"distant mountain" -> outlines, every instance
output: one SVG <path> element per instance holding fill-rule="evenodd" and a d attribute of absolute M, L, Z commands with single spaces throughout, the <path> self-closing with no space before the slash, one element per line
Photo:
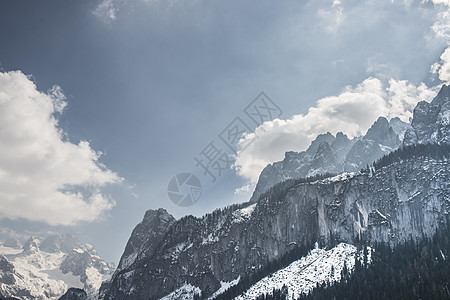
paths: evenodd
<path fill-rule="evenodd" d="M 344 162 L 348 152 L 356 141 L 350 139 L 343 133 L 339 132 L 335 137 L 330 133 L 322 134 L 312 141 L 310 146 L 306 151 L 300 152 L 293 152 L 295 151 L 286 152 L 284 160 L 267 165 L 261 173 L 254 192 L 250 200 L 252 202 L 256 202 L 261 194 L 277 183 L 293 178 L 298 178 L 311 176 L 322 173 L 340 172 L 343 167 Z"/>
<path fill-rule="evenodd" d="M 341 132 L 337 133 L 335 138 L 331 133 L 321 134 L 314 140 L 306 151 L 300 152 L 286 152 L 284 160 L 267 165 L 261 173 L 254 192 L 250 201 L 256 202 L 259 196 L 274 185 L 287 179 L 307 177 L 327 173 L 339 173 L 345 171 L 357 171 L 365 167 L 389 152 L 398 148 L 405 132 L 411 126 L 397 118 L 393 118 L 389 123 L 385 117 L 380 117 L 371 127 L 364 136 L 350 140 L 346 135 Z"/>
<path fill-rule="evenodd" d="M 12 296 L 24 299 L 57 299 L 65 293 L 69 287 L 84 288 L 89 295 L 96 295 L 103 280 L 109 278 L 115 267 L 101 259 L 91 245 L 81 243 L 70 234 L 58 234 L 43 238 L 32 236 L 21 247 L 18 241 L 11 241 L 2 242 L 0 248 L 0 290 L 3 296 L 7 297 Z"/>
<path fill-rule="evenodd" d="M 398 136 L 401 142 L 403 142 L 405 134 L 405 133 L 408 129 L 412 127 L 410 123 L 403 122 L 399 117 L 395 117 L 390 120 L 389 125 Z"/>

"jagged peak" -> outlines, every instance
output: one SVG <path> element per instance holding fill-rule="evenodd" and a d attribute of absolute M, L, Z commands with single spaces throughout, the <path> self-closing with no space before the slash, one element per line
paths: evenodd
<path fill-rule="evenodd" d="M 63 252 L 68 253 L 74 249 L 80 246 L 81 244 L 73 235 L 66 233 L 60 233 L 54 234 L 49 236 L 42 241 L 39 246 L 40 250 L 48 252 Z"/>
<path fill-rule="evenodd" d="M 319 156 L 328 153 L 333 152 L 333 150 L 329 142 L 325 141 L 324 141 L 320 143 L 316 153 L 316 156 Z"/>
<path fill-rule="evenodd" d="M 160 209 L 148 209 L 145 213 L 143 220 L 143 221 L 156 218 L 160 218 L 160 219 L 164 216 L 169 216 L 173 218 L 173 216 L 169 213 L 168 213 L 166 209 L 162 208 L 158 208 Z"/>
<path fill-rule="evenodd" d="M 299 152 L 291 151 L 287 151 L 286 153 L 285 151 L 285 155 L 284 159 L 286 160 L 299 158 L 300 153 Z"/>
<path fill-rule="evenodd" d="M 331 143 L 335 140 L 335 137 L 329 132 L 328 132 L 324 134 L 319 134 L 311 143 L 309 147 L 306 151 L 307 153 L 311 155 L 315 155 L 320 144 L 321 143 L 325 141 Z"/>
<path fill-rule="evenodd" d="M 353 140 L 349 139 L 347 135 L 342 132 L 338 132 L 335 139 L 331 144 L 332 147 L 336 150 L 347 147 L 347 146 L 351 145 L 352 141 Z"/>
<path fill-rule="evenodd" d="M 363 138 L 365 140 L 373 140 L 374 142 L 384 144 L 390 146 L 398 146 L 400 140 L 398 136 L 390 126 L 388 121 L 385 117 L 381 116 L 377 120 L 369 129 L 366 134 Z"/>
<path fill-rule="evenodd" d="M 401 141 L 403 141 L 405 133 L 410 127 L 411 129 L 411 124 L 407 122 L 402 121 L 399 117 L 394 117 L 389 121 L 389 125 L 398 136 Z"/>
<path fill-rule="evenodd" d="M 382 116 L 380 116 L 373 124 L 368 130 L 365 136 L 370 135 L 370 133 L 381 128 L 389 128 L 389 123 L 386 117 Z"/>
<path fill-rule="evenodd" d="M 41 240 L 39 237 L 35 236 L 30 236 L 24 244 L 22 248 L 24 252 L 31 251 L 37 251 L 39 250 L 39 246 L 41 242 Z"/>
<path fill-rule="evenodd" d="M 446 143 L 450 142 L 450 87 L 446 85 L 443 85 L 437 96 L 430 103 L 423 101 L 419 102 L 415 108 L 413 114 L 413 118 L 411 123 L 412 127 L 406 131 L 403 143 L 406 145 L 429 143 L 440 143 L 444 142 Z"/>
<path fill-rule="evenodd" d="M 441 88 L 437 95 L 431 102 L 431 104 L 442 104 L 448 101 L 450 101 L 450 86 L 448 86 L 444 84 Z"/>
<path fill-rule="evenodd" d="M 340 131 L 340 133 L 339 131 L 336 135 L 336 140 L 350 140 L 347 135 Z"/>

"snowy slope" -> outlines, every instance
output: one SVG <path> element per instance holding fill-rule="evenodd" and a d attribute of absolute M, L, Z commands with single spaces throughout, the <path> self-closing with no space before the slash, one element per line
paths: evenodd
<path fill-rule="evenodd" d="M 194 286 L 190 284 L 186 284 L 174 291 L 168 295 L 160 299 L 161 300 L 190 300 L 194 299 L 194 295 L 201 295 L 201 290 L 197 287 Z"/>
<path fill-rule="evenodd" d="M 212 300 L 213 299 L 217 296 L 223 293 L 229 289 L 230 288 L 239 283 L 240 279 L 240 275 L 239 277 L 234 280 L 233 280 L 229 282 L 225 282 L 221 281 L 221 286 L 212 296 L 208 298 L 208 300 Z"/>
<path fill-rule="evenodd" d="M 362 261 L 362 253 L 357 254 L 357 250 L 355 246 L 346 243 L 342 243 L 329 250 L 316 248 L 310 251 L 308 255 L 292 263 L 288 266 L 262 279 L 255 284 L 243 294 L 235 298 L 235 300 L 253 300 L 262 295 L 271 293 L 274 289 L 280 289 L 285 285 L 288 287 L 289 299 L 299 297 L 301 294 L 309 292 L 319 284 L 326 282 L 335 282 L 341 280 L 341 273 L 345 264 L 350 272 L 354 267 L 356 255 Z M 195 294 L 201 295 L 201 289 L 190 284 L 186 284 L 159 300 L 176 300 L 180 299 L 187 300 L 193 300 Z M 207 299 L 211 300 L 239 282 L 240 277 L 230 282 L 221 282 L 221 288 Z M 368 262 L 370 263 L 370 250 L 369 248 Z"/>
<path fill-rule="evenodd" d="M 271 293 L 273 289 L 281 289 L 285 284 L 288 288 L 289 294 L 289 299 L 299 297 L 302 293 L 306 293 L 313 289 L 318 284 L 325 282 L 332 282 L 339 281 L 341 277 L 341 273 L 345 263 L 349 270 L 353 269 L 357 250 L 355 246 L 348 244 L 342 243 L 329 250 L 319 249 L 314 249 L 306 256 L 292 263 L 287 267 L 276 272 L 262 279 L 254 285 L 242 295 L 234 299 L 237 300 L 248 300 L 255 299 L 261 295 Z"/>
<path fill-rule="evenodd" d="M 0 248 L 0 255 L 3 255 L 3 265 L 9 268 L 0 268 L 0 277 L 10 278 L 8 281 L 0 280 L 0 291 L 1 295 L 18 297 L 22 299 L 57 299 L 66 292 L 69 287 L 84 288 L 90 296 L 97 294 L 103 280 L 107 279 L 112 273 L 113 267 L 101 259 L 96 253 L 92 246 L 86 244 L 76 243 L 71 251 L 64 245 L 53 243 L 52 247 L 48 247 L 49 243 L 48 239 L 42 239 L 34 237 L 29 239 L 21 249 L 16 247 L 15 248 L 2 246 Z M 61 242 L 60 238 L 57 242 Z"/>

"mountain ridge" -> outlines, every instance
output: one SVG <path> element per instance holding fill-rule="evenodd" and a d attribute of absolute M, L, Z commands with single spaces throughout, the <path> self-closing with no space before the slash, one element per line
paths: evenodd
<path fill-rule="evenodd" d="M 307 150 L 300 152 L 288 151 L 282 161 L 275 162 L 266 166 L 261 173 L 250 201 L 255 202 L 262 193 L 275 184 L 284 180 L 291 178 L 298 178 L 312 176 L 325 173 L 338 173 L 346 171 L 357 171 L 393 150 L 397 149 L 401 145 L 402 135 L 410 126 L 398 118 L 393 118 L 390 122 L 384 117 L 379 117 L 369 129 L 365 135 L 350 139 L 343 133 L 339 132 L 334 136 L 330 133 L 320 134 L 311 143 Z M 327 155 L 323 155 L 326 146 Z"/>
<path fill-rule="evenodd" d="M 102 288 L 103 299 L 158 299 L 187 284 L 200 290 L 203 296 L 210 296 L 220 289 L 224 282 L 231 282 L 255 271 L 286 253 L 295 245 L 310 247 L 317 242 L 324 245 L 338 241 L 352 243 L 364 239 L 369 242 L 385 242 L 395 245 L 409 239 L 432 235 L 439 224 L 447 222 L 445 216 L 450 213 L 450 205 L 447 200 L 450 196 L 448 156 L 437 158 L 421 156 L 395 160 L 379 169 L 365 166 L 401 145 L 409 145 L 408 131 L 422 129 L 417 135 L 430 138 L 438 124 L 444 143 L 448 133 L 444 117 L 434 117 L 439 114 L 445 116 L 449 100 L 446 92 L 441 92 L 432 102 L 431 116 L 427 110 L 425 115 L 429 120 L 423 120 L 422 110 L 415 108 L 411 128 L 393 118 L 392 125 L 383 117 L 379 118 L 363 137 L 355 140 L 351 147 L 348 138 L 339 133 L 340 145 L 350 149 L 345 159 L 337 156 L 336 138 L 330 134 L 320 135 L 304 153 L 287 152 L 284 160 L 265 167 L 278 169 L 280 183 L 273 185 L 250 202 L 217 210 L 200 218 L 186 216 L 170 225 L 151 256 L 142 256 L 132 264 L 116 273 L 107 287 Z M 297 180 L 283 174 L 283 169 L 299 173 L 302 167 L 315 160 L 319 164 L 332 165 L 337 162 L 351 165 L 352 160 L 359 167 L 358 171 L 346 172 L 326 179 Z M 399 132 L 405 132 L 404 140 L 400 138 L 393 127 Z M 372 160 L 366 164 L 362 161 L 368 157 Z M 259 180 L 268 174 L 263 171 Z"/>
<path fill-rule="evenodd" d="M 92 297 L 97 294 L 103 280 L 112 275 L 114 266 L 101 259 L 91 245 L 82 243 L 70 234 L 55 234 L 44 238 L 33 236 L 27 239 L 23 246 L 4 243 L 0 246 L 0 292 L 5 297 L 19 297 L 23 299 L 38 299 L 42 300 L 57 299 L 66 292 L 69 287 L 83 288 Z"/>

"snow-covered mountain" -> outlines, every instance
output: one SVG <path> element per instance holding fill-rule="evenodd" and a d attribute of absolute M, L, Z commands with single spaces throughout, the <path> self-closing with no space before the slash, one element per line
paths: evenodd
<path fill-rule="evenodd" d="M 395 149 L 399 147 L 406 131 L 411 126 L 398 118 L 394 118 L 389 121 L 384 117 L 380 117 L 371 127 L 364 136 L 358 137 L 351 140 L 344 134 L 341 131 L 334 136 L 330 133 L 322 134 L 317 137 L 306 151 L 300 152 L 286 152 L 284 160 L 267 165 L 261 173 L 254 192 L 251 198 L 251 202 L 256 202 L 259 196 L 274 185 L 287 179 L 307 177 L 327 173 L 339 173 L 345 171 L 357 171 Z"/>
<path fill-rule="evenodd" d="M 280 290 L 284 287 L 287 288 L 288 299 L 296 299 L 302 294 L 306 294 L 318 285 L 328 282 L 330 283 L 339 281 L 345 265 L 350 272 L 354 267 L 357 250 L 355 246 L 345 243 L 341 243 L 330 250 L 315 248 L 306 256 L 292 263 L 288 266 L 270 275 L 265 277 L 253 285 L 245 292 L 234 299 L 239 300 L 256 300 L 259 296 L 271 293 L 275 288 Z"/>
<path fill-rule="evenodd" d="M 395 118 L 389 122 L 384 118 L 379 118 L 362 138 L 351 140 L 339 132 L 336 137 L 328 133 L 319 136 L 304 153 L 288 152 L 284 160 L 268 166 L 260 175 L 260 188 L 250 202 L 217 210 L 200 218 L 189 216 L 176 220 L 163 210 L 147 212 L 143 220 L 133 232 L 121 261 L 121 265 L 110 281 L 101 287 L 101 298 L 109 299 L 192 299 L 201 293 L 203 297 L 214 298 L 231 286 L 238 284 L 271 262 L 291 252 L 293 245 L 309 248 L 317 242 L 323 245 L 345 242 L 330 250 L 315 249 L 310 254 L 254 284 L 246 293 L 241 295 L 242 299 L 251 299 L 267 287 L 288 286 L 292 277 L 291 293 L 299 293 L 310 290 L 317 282 L 336 280 L 340 273 L 336 270 L 355 253 L 352 244 L 362 239 L 370 243 L 382 241 L 394 246 L 410 238 L 419 239 L 433 234 L 438 226 L 446 224 L 450 210 L 450 166 L 449 153 L 438 157 L 425 153 L 410 155 L 411 148 L 406 148 L 380 165 L 365 169 L 367 164 L 398 147 L 402 142 L 410 146 L 410 131 L 414 131 L 421 141 L 448 142 L 450 132 L 446 118 L 450 99 L 445 85 L 431 105 L 434 118 L 423 121 L 423 110 L 416 108 L 412 122 L 412 127 Z M 308 176 L 341 168 L 346 166 L 358 170 L 319 180 L 289 179 Z M 444 145 L 436 151 L 449 151 Z M 315 261 L 311 266 L 307 261 Z"/>
<path fill-rule="evenodd" d="M 293 262 L 286 267 L 279 270 L 263 278 L 254 284 L 242 294 L 234 299 L 237 300 L 254 300 L 263 295 L 269 294 L 275 289 L 281 290 L 285 288 L 289 299 L 295 299 L 301 295 L 307 293 L 320 284 L 336 282 L 341 279 L 342 272 L 345 266 L 349 272 L 352 272 L 355 262 L 355 258 L 361 260 L 363 255 L 355 246 L 345 243 L 341 243 L 336 246 L 328 250 L 316 247 L 305 256 L 300 259 Z M 190 284 L 186 284 L 159 300 L 177 300 L 181 299 L 186 300 L 194 299 L 195 296 L 201 296 L 201 289 Z M 221 288 L 214 293 L 208 300 L 212 300 L 238 283 L 240 279 L 240 276 L 234 280 L 229 282 L 221 282 Z M 369 247 L 368 252 L 368 263 L 370 263 L 370 254 L 371 250 Z"/>
<path fill-rule="evenodd" d="M 429 103 L 425 101 L 420 101 L 414 110 L 414 117 L 411 123 L 412 127 L 407 130 L 405 134 L 404 144 L 406 145 L 432 143 L 450 143 L 450 87 L 445 85 L 444 85 L 436 97 Z"/>
<path fill-rule="evenodd" d="M 449 195 L 450 161 L 426 158 L 399 161 L 375 171 L 347 173 L 320 181 L 303 183 L 287 182 L 272 190 L 257 202 L 222 210 L 200 218 L 188 216 L 176 221 L 168 230 L 152 255 L 139 257 L 128 267 L 116 273 L 107 289 L 103 291 L 106 299 L 158 299 L 187 284 L 198 287 L 205 296 L 209 296 L 222 287 L 222 282 L 229 282 L 257 270 L 267 262 L 278 258 L 289 251 L 293 244 L 309 246 L 318 241 L 324 244 L 336 240 L 352 243 L 364 236 L 369 242 L 384 241 L 394 245 L 411 237 L 419 238 L 431 235 L 439 224 L 447 222 L 445 216 L 450 213 Z"/>
<path fill-rule="evenodd" d="M 30 237 L 22 246 L 17 242 L 6 241 L 1 243 L 0 248 L 0 294 L 6 297 L 12 296 L 24 299 L 57 299 L 65 293 L 69 287 L 75 287 L 85 289 L 89 295 L 96 295 L 102 282 L 111 276 L 114 267 L 98 256 L 94 248 L 88 244 L 82 244 L 71 235 L 67 234 L 50 235 L 46 238 Z"/>

